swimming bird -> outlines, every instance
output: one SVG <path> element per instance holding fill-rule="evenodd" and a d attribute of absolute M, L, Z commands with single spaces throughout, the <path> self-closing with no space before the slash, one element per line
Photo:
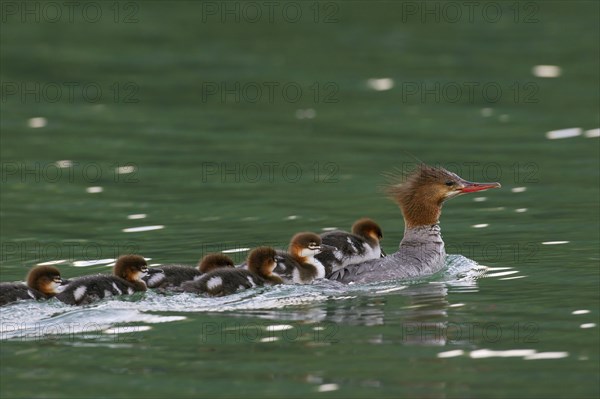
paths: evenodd
<path fill-rule="evenodd" d="M 47 299 L 61 292 L 69 281 L 61 278 L 60 272 L 56 267 L 50 266 L 37 266 L 30 270 L 26 278 L 26 284 L 20 283 L 0 283 L 0 306 L 20 300 L 43 299 Z"/>
<path fill-rule="evenodd" d="M 146 291 L 147 287 L 143 279 L 149 272 L 146 260 L 142 257 L 137 255 L 124 255 L 118 258 L 113 268 L 113 275 L 104 275 L 100 274 L 81 277 L 71 281 L 56 298 L 65 303 L 72 305 L 79 305 L 88 304 L 111 296 L 132 294 L 138 291 Z M 158 273 L 157 269 L 151 273 Z"/>
<path fill-rule="evenodd" d="M 322 252 L 314 256 L 318 261 L 323 264 L 330 273 L 351 264 L 360 263 L 369 260 L 386 256 L 380 245 L 380 241 L 383 237 L 382 228 L 374 221 L 367 218 L 363 218 L 356 221 L 353 225 L 350 233 L 338 230 L 321 234 L 322 243 L 336 248 L 335 250 Z"/>
<path fill-rule="evenodd" d="M 319 254 L 326 251 L 333 251 L 337 249 L 329 245 L 323 244 L 320 236 L 314 233 L 308 232 L 302 232 L 293 236 L 289 245 L 288 251 L 277 251 L 277 266 L 274 271 L 282 278 L 285 283 L 309 284 L 317 279 L 324 278 L 330 271 L 315 257 Z"/>
<path fill-rule="evenodd" d="M 196 268 L 190 266 L 178 265 L 164 265 L 154 268 L 149 268 L 150 273 L 144 279 L 149 288 L 156 288 L 169 290 L 175 287 L 179 287 L 183 282 L 196 280 L 206 273 L 220 267 L 234 267 L 233 261 L 227 256 L 223 254 L 215 253 L 204 256 L 199 262 Z"/>
<path fill-rule="evenodd" d="M 500 183 L 475 183 L 466 181 L 457 175 L 440 167 L 434 167 L 422 164 L 401 184 L 391 184 L 388 188 L 388 193 L 400 206 L 405 222 L 405 232 L 398 251 L 385 257 L 347 266 L 333 273 L 328 278 L 345 283 L 363 283 L 419 277 L 432 274 L 442 269 L 445 264 L 446 254 L 439 224 L 442 206 L 445 201 L 463 194 L 472 193 L 494 188 L 501 188 Z"/>
<path fill-rule="evenodd" d="M 199 293 L 207 294 L 211 296 L 223 296 L 232 294 L 238 291 L 247 289 L 258 286 L 269 285 L 274 285 L 283 283 L 282 279 L 272 272 L 276 265 L 275 257 L 277 256 L 276 251 L 269 247 L 259 247 L 250 252 L 247 261 L 247 269 L 241 268 L 223 267 L 217 268 L 205 274 L 197 280 L 183 283 L 181 287 L 184 292 Z"/>

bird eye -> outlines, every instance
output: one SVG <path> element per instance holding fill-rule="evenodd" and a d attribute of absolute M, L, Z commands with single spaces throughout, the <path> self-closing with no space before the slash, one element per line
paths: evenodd
<path fill-rule="evenodd" d="M 448 186 L 453 186 L 455 183 L 452 181 L 446 181 L 445 185 Z"/>

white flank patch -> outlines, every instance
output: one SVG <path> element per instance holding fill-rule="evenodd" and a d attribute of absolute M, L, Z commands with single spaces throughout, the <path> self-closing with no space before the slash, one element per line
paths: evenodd
<path fill-rule="evenodd" d="M 253 288 L 254 286 L 255 288 L 256 284 L 252 277 L 251 276 L 247 276 L 247 279 L 250 283 Z"/>
<path fill-rule="evenodd" d="M 127 290 L 129 295 L 131 295 L 135 292 L 133 288 L 129 287 L 128 286 L 128 290 Z"/>
<path fill-rule="evenodd" d="M 43 117 L 33 117 L 35 118 L 30 118 L 28 121 L 28 126 L 31 128 L 41 128 L 46 126 L 47 124 L 47 119 Z"/>
<path fill-rule="evenodd" d="M 165 225 L 153 225 L 151 226 L 144 226 L 129 228 L 123 229 L 122 231 L 127 233 L 132 232 L 140 232 L 156 230 L 164 229 Z"/>
<path fill-rule="evenodd" d="M 542 245 L 560 245 L 569 243 L 569 241 L 545 241 L 547 242 L 542 242 Z"/>
<path fill-rule="evenodd" d="M 544 78 L 555 78 L 560 76 L 562 72 L 560 66 L 550 65 L 537 65 L 532 68 L 532 72 L 534 76 Z"/>
<path fill-rule="evenodd" d="M 581 135 L 582 133 L 582 129 L 577 127 L 578 128 L 570 128 L 551 131 L 547 132 L 546 134 L 546 138 L 551 140 L 558 139 L 562 139 L 576 137 Z"/>
<path fill-rule="evenodd" d="M 213 277 L 208 280 L 207 283 L 207 288 L 212 290 L 213 289 L 222 286 L 223 281 L 222 278 L 217 276 L 218 277 Z"/>
<path fill-rule="evenodd" d="M 301 280 L 299 270 L 296 268 L 294 268 L 292 274 L 292 279 L 294 283 L 301 284 L 304 282 Z"/>
<path fill-rule="evenodd" d="M 122 290 L 119 289 L 115 282 L 113 282 L 112 285 L 116 293 L 117 291 L 118 295 L 122 295 Z"/>
<path fill-rule="evenodd" d="M 394 86 L 394 80 L 390 78 L 372 78 L 367 80 L 367 86 L 371 89 L 375 90 L 376 91 L 386 91 L 392 89 Z"/>
<path fill-rule="evenodd" d="M 85 294 L 87 290 L 87 287 L 83 285 L 77 288 L 76 288 L 73 294 L 75 299 L 77 302 L 81 300 Z"/>
<path fill-rule="evenodd" d="M 600 137 L 600 128 L 596 128 L 598 129 L 593 129 L 585 131 L 585 137 L 590 138 L 595 138 Z"/>
<path fill-rule="evenodd" d="M 328 384 L 324 384 L 320 385 L 317 389 L 318 392 L 328 392 L 335 391 L 339 389 L 339 385 L 337 384 L 332 383 Z"/>
<path fill-rule="evenodd" d="M 456 357 L 464 355 L 464 351 L 459 349 L 460 350 L 454 350 L 443 352 L 438 353 L 437 356 L 439 358 L 447 358 Z"/>
<path fill-rule="evenodd" d="M 250 248 L 235 248 L 233 249 L 229 249 L 221 251 L 223 253 L 231 253 L 246 252 L 250 250 Z"/>
<path fill-rule="evenodd" d="M 127 219 L 133 220 L 138 219 L 143 219 L 147 217 L 147 215 L 145 214 L 132 214 L 127 216 Z"/>
<path fill-rule="evenodd" d="M 93 194 L 95 193 L 99 193 L 103 192 L 103 188 L 99 186 L 94 186 L 86 188 L 86 192 L 89 193 Z"/>

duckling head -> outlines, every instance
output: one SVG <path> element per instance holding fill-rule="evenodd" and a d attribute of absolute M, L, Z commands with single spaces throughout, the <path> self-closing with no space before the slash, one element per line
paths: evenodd
<path fill-rule="evenodd" d="M 48 295 L 55 295 L 61 292 L 69 281 L 61 278 L 60 272 L 56 267 L 50 266 L 37 266 L 30 271 L 27 276 L 27 284 L 29 287 Z"/>
<path fill-rule="evenodd" d="M 376 222 L 371 219 L 367 218 L 363 218 L 358 220 L 353 224 L 352 229 L 352 233 L 359 236 L 372 239 L 378 243 L 383 237 L 382 229 Z"/>
<path fill-rule="evenodd" d="M 320 236 L 314 233 L 308 232 L 304 232 L 296 234 L 292 238 L 289 247 L 289 252 L 292 256 L 303 259 L 308 257 L 312 257 L 326 250 L 334 250 L 335 248 L 331 246 L 323 244 Z"/>
<path fill-rule="evenodd" d="M 146 260 L 142 256 L 136 255 L 124 255 L 118 258 L 113 269 L 113 274 L 130 282 L 140 282 L 145 285 L 143 278 L 148 275 L 149 271 Z"/>
<path fill-rule="evenodd" d="M 269 247 L 258 247 L 251 251 L 249 255 L 247 260 L 248 270 L 252 272 L 260 275 L 263 277 L 268 277 L 272 275 L 274 270 L 277 265 L 277 253 L 273 248 Z"/>
<path fill-rule="evenodd" d="M 211 254 L 208 254 L 203 257 L 198 264 L 198 268 L 201 273 L 207 273 L 218 268 L 227 267 L 234 267 L 234 263 L 231 258 L 224 254 L 220 253 L 215 253 Z"/>

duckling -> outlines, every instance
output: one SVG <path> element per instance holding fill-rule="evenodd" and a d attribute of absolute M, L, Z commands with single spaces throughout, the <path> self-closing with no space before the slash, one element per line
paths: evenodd
<path fill-rule="evenodd" d="M 367 218 L 363 218 L 356 221 L 352 227 L 352 233 L 341 231 L 332 231 L 321 234 L 322 243 L 335 247 L 337 250 L 322 252 L 314 257 L 323 264 L 328 271 L 327 275 L 351 264 L 360 263 L 369 260 L 386 256 L 380 245 L 380 241 L 383 237 L 382 228 L 374 221 Z"/>
<path fill-rule="evenodd" d="M 150 268 L 149 271 L 158 270 L 153 274 L 147 275 L 144 279 L 149 288 L 156 288 L 170 290 L 174 288 L 179 287 L 185 282 L 199 279 L 202 275 L 217 268 L 224 267 L 234 267 L 233 261 L 224 254 L 215 253 L 213 254 L 208 254 L 201 259 L 196 268 L 180 265 L 165 265 L 158 268 Z"/>
<path fill-rule="evenodd" d="M 272 272 L 276 266 L 276 251 L 269 247 L 258 247 L 249 254 L 247 261 L 247 265 L 248 269 L 239 268 L 223 267 L 213 270 L 204 275 L 198 280 L 182 284 L 182 288 L 183 292 L 202 293 L 207 294 L 210 296 L 223 296 L 232 294 L 240 290 L 243 290 L 257 286 L 281 284 L 283 283 L 282 279 Z"/>
<path fill-rule="evenodd" d="M 27 283 L 0 283 L 0 306 L 20 300 L 43 299 L 47 299 L 61 292 L 69 281 L 61 278 L 60 272 L 56 267 L 50 266 L 37 266 L 30 270 L 26 278 Z"/>
<path fill-rule="evenodd" d="M 113 269 L 113 275 L 104 275 L 100 274 L 81 277 L 70 282 L 60 294 L 56 295 L 56 298 L 65 303 L 72 305 L 82 305 L 91 303 L 111 296 L 132 294 L 138 291 L 146 291 L 147 287 L 143 279 L 148 273 L 158 273 L 160 269 L 156 269 L 151 272 L 149 271 L 146 260 L 142 257 L 137 255 L 123 255 L 117 260 Z"/>
<path fill-rule="evenodd" d="M 329 270 L 315 257 L 325 251 L 332 251 L 337 248 L 329 245 L 323 244 L 320 236 L 314 233 L 308 232 L 302 232 L 293 236 L 290 242 L 288 252 L 278 251 L 276 260 L 278 264 L 274 271 L 282 278 L 285 283 L 289 283 L 308 284 L 317 279 L 324 278 Z"/>

